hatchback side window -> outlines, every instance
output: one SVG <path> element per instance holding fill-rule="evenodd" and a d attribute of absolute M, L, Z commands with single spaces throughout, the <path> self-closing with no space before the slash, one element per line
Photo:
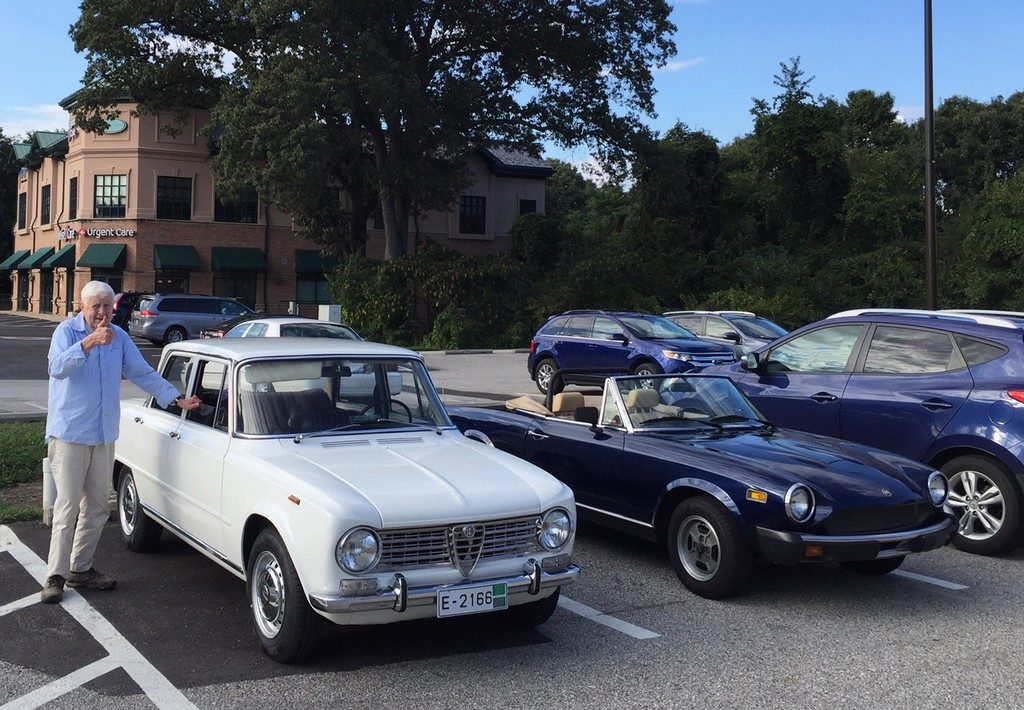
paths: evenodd
<path fill-rule="evenodd" d="M 202 402 L 200 408 L 188 412 L 186 417 L 189 421 L 218 429 L 223 431 L 227 431 L 227 398 L 226 381 L 227 367 L 225 363 L 218 361 L 207 361 L 203 360 L 199 362 L 194 395 L 199 397 Z"/>
<path fill-rule="evenodd" d="M 889 374 L 922 374 L 943 372 L 960 368 L 964 366 L 949 334 L 945 332 L 887 326 L 876 326 L 862 369 L 864 373 Z"/>
<path fill-rule="evenodd" d="M 579 315 L 570 317 L 566 325 L 561 334 L 566 336 L 586 338 L 593 338 L 593 333 L 594 315 Z"/>
<path fill-rule="evenodd" d="M 559 317 L 551 320 L 541 328 L 539 334 L 544 335 L 551 336 L 560 334 L 568 319 L 565 317 Z"/>
<path fill-rule="evenodd" d="M 797 337 L 771 351 L 767 363 L 767 370 L 777 372 L 842 372 L 846 370 L 855 346 L 864 330 L 865 325 L 841 325 L 818 329 Z"/>
<path fill-rule="evenodd" d="M 612 339 L 624 335 L 622 328 L 613 319 L 605 317 L 595 317 L 592 333 L 594 338 L 599 339 Z"/>
<path fill-rule="evenodd" d="M 708 316 L 706 323 L 706 336 L 711 337 L 723 338 L 728 333 L 736 333 L 736 331 L 728 322 L 721 318 Z"/>
<path fill-rule="evenodd" d="M 955 339 L 967 364 L 973 367 L 989 362 L 1009 352 L 1005 347 L 982 341 L 962 335 L 956 335 Z"/>
<path fill-rule="evenodd" d="M 190 358 L 182 355 L 176 355 L 169 358 L 160 374 L 182 393 L 187 393 L 192 368 Z M 172 404 L 166 408 L 159 405 L 155 397 L 151 397 L 149 406 L 175 415 L 180 415 L 181 409 Z"/>

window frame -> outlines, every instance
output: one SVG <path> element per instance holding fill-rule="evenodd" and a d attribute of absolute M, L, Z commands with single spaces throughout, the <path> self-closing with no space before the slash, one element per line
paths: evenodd
<path fill-rule="evenodd" d="M 830 324 L 801 333 L 771 348 L 765 355 L 764 361 L 767 374 L 778 374 L 787 376 L 800 375 L 828 375 L 849 374 L 854 372 L 864 349 L 864 344 L 868 334 L 872 332 L 871 323 L 854 322 Z M 826 330 L 853 327 L 860 328 L 860 332 L 853 345 L 844 367 L 840 370 L 776 370 L 770 369 L 772 358 L 776 351 L 789 345 L 795 341 L 813 334 L 822 332 Z"/>
<path fill-rule="evenodd" d="M 25 230 L 27 227 L 27 192 L 18 192 L 17 217 L 17 230 Z"/>
<path fill-rule="evenodd" d="M 93 213 L 93 218 L 108 219 L 119 219 L 125 217 L 128 198 L 128 180 L 126 174 L 105 174 L 94 174 Z M 101 196 L 105 201 L 101 203 Z"/>
<path fill-rule="evenodd" d="M 486 201 L 486 196 L 476 195 L 459 195 L 459 233 L 467 235 L 486 235 L 487 208 Z"/>
<path fill-rule="evenodd" d="M 49 225 L 51 221 L 51 215 L 52 185 L 48 184 L 42 186 L 40 190 L 40 224 L 44 226 Z"/>
<path fill-rule="evenodd" d="M 68 220 L 77 220 L 78 204 L 78 182 L 79 178 L 77 176 L 69 178 L 68 195 Z"/>
<path fill-rule="evenodd" d="M 157 175 L 156 188 L 156 219 L 187 221 L 192 220 L 193 210 L 193 179 L 188 177 Z"/>
<path fill-rule="evenodd" d="M 905 377 L 933 377 L 963 370 L 968 367 L 965 359 L 953 334 L 947 331 L 931 328 L 894 323 L 874 323 L 869 330 L 868 336 L 863 339 L 854 369 L 855 374 L 868 376 Z M 949 339 L 952 349 L 949 357 L 956 359 L 956 366 L 948 369 L 926 372 L 890 372 L 868 371 L 864 370 L 875 335 L 879 328 L 887 328 L 944 335 Z"/>
<path fill-rule="evenodd" d="M 223 198 L 218 196 L 215 189 L 214 196 L 214 222 L 226 223 L 257 224 L 259 220 L 259 197 L 256 190 L 252 189 L 235 198 Z M 251 214 L 247 211 L 251 208 Z"/>

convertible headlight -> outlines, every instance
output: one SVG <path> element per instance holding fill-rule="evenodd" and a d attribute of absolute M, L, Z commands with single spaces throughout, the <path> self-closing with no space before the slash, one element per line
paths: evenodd
<path fill-rule="evenodd" d="M 946 478 L 942 473 L 935 471 L 929 476 L 928 483 L 928 488 L 931 501 L 935 506 L 942 506 L 947 498 L 948 492 L 948 482 Z"/>
<path fill-rule="evenodd" d="M 381 552 L 381 544 L 378 536 L 372 529 L 359 527 L 348 531 L 338 542 L 336 548 L 336 562 L 344 569 L 353 573 L 365 572 L 374 566 L 379 560 Z"/>
<path fill-rule="evenodd" d="M 663 350 L 662 353 L 666 358 L 688 362 L 692 360 L 692 355 L 688 353 L 681 352 L 670 350 Z"/>
<path fill-rule="evenodd" d="M 556 550 L 566 544 L 571 534 L 571 520 L 566 510 L 559 508 L 548 510 L 539 521 L 538 541 L 542 547 L 548 550 Z"/>
<path fill-rule="evenodd" d="M 815 505 L 814 497 L 812 492 L 808 487 L 801 484 L 794 484 L 787 492 L 785 498 L 785 509 L 788 516 L 794 523 L 805 523 L 813 517 Z"/>

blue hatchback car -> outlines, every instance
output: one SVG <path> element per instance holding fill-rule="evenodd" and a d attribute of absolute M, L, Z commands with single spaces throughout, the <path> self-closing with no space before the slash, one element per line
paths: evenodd
<path fill-rule="evenodd" d="M 561 374 L 561 384 L 602 384 L 609 371 L 642 375 L 695 371 L 714 364 L 735 362 L 735 356 L 728 347 L 700 340 L 694 334 L 662 317 L 638 312 L 587 310 L 578 310 L 551 317 L 531 339 L 528 367 L 531 376 L 542 393 L 547 394 L 554 372 L 564 369 L 573 371 Z"/>
<path fill-rule="evenodd" d="M 883 310 L 846 311 L 806 326 L 746 356 L 742 362 L 714 370 L 729 375 L 764 415 L 776 425 L 832 436 L 885 449 L 940 469 L 948 477 L 950 490 L 945 509 L 957 516 L 959 526 L 953 542 L 960 549 L 981 554 L 995 554 L 1011 549 L 1019 542 L 1024 481 L 1024 328 L 1007 318 L 946 312 Z"/>

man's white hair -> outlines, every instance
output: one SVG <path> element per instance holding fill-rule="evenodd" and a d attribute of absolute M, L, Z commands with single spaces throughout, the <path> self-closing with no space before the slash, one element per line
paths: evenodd
<path fill-rule="evenodd" d="M 107 297 L 113 301 L 115 294 L 112 288 L 108 283 L 94 280 L 89 282 L 82 287 L 80 298 L 83 303 L 90 300 L 98 298 Z"/>

